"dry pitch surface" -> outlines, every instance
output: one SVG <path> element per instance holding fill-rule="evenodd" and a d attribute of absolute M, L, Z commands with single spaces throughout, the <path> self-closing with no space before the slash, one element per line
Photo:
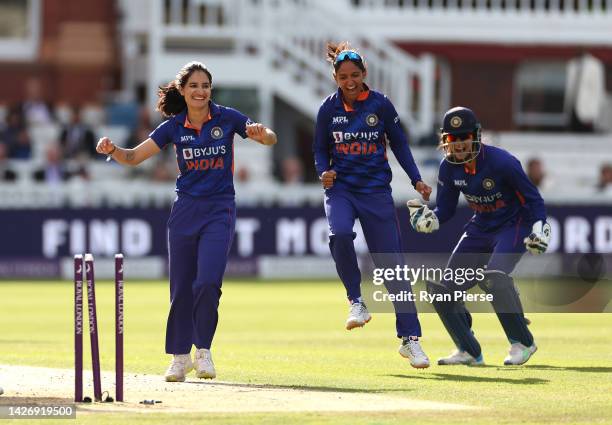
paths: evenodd
<path fill-rule="evenodd" d="M 192 413 L 199 412 L 222 413 L 284 412 L 356 412 L 396 412 L 400 410 L 422 411 L 459 410 L 475 409 L 465 405 L 417 400 L 403 397 L 364 392 L 307 390 L 235 383 L 212 380 L 205 381 L 195 378 L 192 373 L 185 383 L 165 383 L 162 376 L 138 374 L 126 374 L 124 386 L 124 403 L 107 403 L 79 404 L 78 411 L 170 412 Z M 0 399 L 0 405 L 15 404 L 35 404 L 42 405 L 71 403 L 74 392 L 74 370 L 33 367 L 0 365 L 0 371 L 5 393 Z M 102 388 L 114 397 L 114 373 L 102 373 Z M 86 371 L 84 395 L 92 395 L 91 371 Z M 140 404 L 144 400 L 160 400 L 154 405 Z"/>

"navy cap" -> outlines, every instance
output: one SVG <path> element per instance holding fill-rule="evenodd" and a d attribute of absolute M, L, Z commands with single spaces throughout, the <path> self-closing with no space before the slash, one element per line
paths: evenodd
<path fill-rule="evenodd" d="M 443 119 L 442 133 L 451 134 L 463 134 L 476 131 L 480 126 L 475 114 L 471 109 L 464 107 L 454 107 L 446 112 Z"/>

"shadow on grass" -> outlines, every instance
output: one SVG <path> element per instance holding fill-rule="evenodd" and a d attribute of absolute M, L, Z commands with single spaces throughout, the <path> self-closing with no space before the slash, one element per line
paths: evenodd
<path fill-rule="evenodd" d="M 564 367 L 544 365 L 525 365 L 524 368 L 536 370 L 548 370 L 571 371 L 593 373 L 612 373 L 612 367 L 588 367 L 590 366 L 582 367 L 574 366 Z"/>
<path fill-rule="evenodd" d="M 186 381 L 185 384 L 202 385 L 225 386 L 242 388 L 247 389 L 278 389 L 297 390 L 308 391 L 354 393 L 371 393 L 408 392 L 415 391 L 412 389 L 400 389 L 396 388 L 390 389 L 379 389 L 349 388 L 318 386 L 296 385 L 283 385 L 261 384 L 231 383 L 232 382 L 198 381 Z"/>
<path fill-rule="evenodd" d="M 407 379 L 436 380 L 446 381 L 469 382 L 498 383 L 503 383 L 523 385 L 538 385 L 550 382 L 549 380 L 538 378 L 534 378 L 514 379 L 495 377 L 484 377 L 448 374 L 440 373 L 432 373 L 424 376 L 412 375 L 400 375 L 394 374 L 384 376 L 388 376 Z"/>

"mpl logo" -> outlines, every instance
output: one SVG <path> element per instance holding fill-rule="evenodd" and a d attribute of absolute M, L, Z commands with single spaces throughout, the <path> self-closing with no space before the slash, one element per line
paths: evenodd
<path fill-rule="evenodd" d="M 189 160 L 189 159 L 193 159 L 193 150 L 190 148 L 184 148 L 183 151 L 183 155 L 184 159 Z"/>
<path fill-rule="evenodd" d="M 337 116 L 332 118 L 332 124 L 348 124 L 348 118 L 345 116 Z"/>
<path fill-rule="evenodd" d="M 196 140 L 194 136 L 192 135 L 184 135 L 186 136 L 181 136 L 181 142 L 187 142 L 194 141 Z"/>
<path fill-rule="evenodd" d="M 332 132 L 335 143 L 341 143 L 344 141 L 344 137 L 342 132 L 338 131 L 333 133 Z"/>
<path fill-rule="evenodd" d="M 462 179 L 455 179 L 454 181 L 454 185 L 457 187 L 467 187 L 468 185 L 466 181 Z"/>

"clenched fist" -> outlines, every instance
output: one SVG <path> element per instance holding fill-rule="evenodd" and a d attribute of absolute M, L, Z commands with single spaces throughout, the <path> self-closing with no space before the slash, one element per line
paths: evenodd
<path fill-rule="evenodd" d="M 337 173 L 333 170 L 330 170 L 323 172 L 320 177 L 322 184 L 325 189 L 328 189 L 332 187 L 336 178 Z"/>
<path fill-rule="evenodd" d="M 107 137 L 103 137 L 99 139 L 99 140 L 96 147 L 96 151 L 99 153 L 107 155 L 111 154 L 116 148 L 116 147 L 112 141 Z"/>
<path fill-rule="evenodd" d="M 253 140 L 260 142 L 263 142 L 266 135 L 266 128 L 263 124 L 257 123 L 254 123 L 246 125 L 246 132 L 247 136 Z"/>

